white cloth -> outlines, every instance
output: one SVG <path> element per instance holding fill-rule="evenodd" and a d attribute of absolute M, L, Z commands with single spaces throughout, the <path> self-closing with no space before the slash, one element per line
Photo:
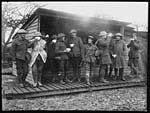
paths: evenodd
<path fill-rule="evenodd" d="M 44 49 L 45 47 L 46 41 L 42 39 L 38 41 L 37 40 L 34 44 L 34 47 L 31 53 L 31 57 L 32 55 L 31 60 L 31 61 L 29 65 L 31 68 L 32 66 L 36 60 L 37 56 L 40 54 L 41 57 L 44 63 L 46 62 L 47 54 Z"/>
<path fill-rule="evenodd" d="M 12 74 L 16 76 L 17 76 L 17 73 L 16 64 L 13 60 L 12 65 Z"/>

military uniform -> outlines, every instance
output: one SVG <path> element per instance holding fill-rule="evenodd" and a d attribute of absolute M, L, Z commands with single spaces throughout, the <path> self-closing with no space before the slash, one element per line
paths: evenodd
<path fill-rule="evenodd" d="M 117 40 L 117 38 L 114 44 L 115 49 L 114 47 L 114 53 L 112 54 L 116 54 L 114 66 L 115 68 L 115 77 L 118 77 L 120 78 L 118 79 L 125 80 L 123 76 L 124 69 L 125 65 L 125 57 L 126 47 L 125 42 L 121 39 Z M 118 33 L 114 36 L 120 36 L 118 37 L 122 38 L 122 35 L 119 33 Z M 118 68 L 119 70 L 119 76 L 118 75 Z"/>
<path fill-rule="evenodd" d="M 17 74 L 17 76 L 18 74 L 17 79 L 19 83 L 23 83 L 24 85 L 26 77 L 28 73 L 28 66 L 27 55 L 26 57 L 27 53 L 27 50 L 29 42 L 25 39 L 23 39 L 20 37 L 16 39 L 12 42 L 12 57 L 13 61 L 16 61 Z"/>
<path fill-rule="evenodd" d="M 138 72 L 139 68 L 138 70 L 139 64 L 139 51 L 141 47 L 140 45 L 140 41 L 138 40 L 133 40 L 135 41 L 131 41 L 127 46 L 129 49 L 130 47 L 130 50 L 128 54 L 129 58 L 129 60 L 128 64 L 131 68 L 131 74 L 138 74 Z"/>
<path fill-rule="evenodd" d="M 97 40 L 96 45 L 101 52 L 100 53 L 100 70 L 99 71 L 100 81 L 105 82 L 107 81 L 104 79 L 104 76 L 107 76 L 108 68 L 108 64 L 109 66 L 112 62 L 111 61 L 109 50 L 109 41 L 106 37 L 106 39 L 101 38 Z"/>
<path fill-rule="evenodd" d="M 62 37 L 66 36 L 62 33 L 61 33 L 59 34 L 58 35 L 58 41 L 57 41 L 55 49 L 56 55 L 59 59 L 59 70 L 60 72 L 59 73 L 61 77 L 61 81 L 59 82 L 63 83 L 68 81 L 67 76 L 67 72 L 68 58 L 67 52 L 64 51 L 67 49 L 66 43 L 62 40 Z"/>
<path fill-rule="evenodd" d="M 70 37 L 68 41 L 68 45 L 71 49 L 71 51 L 69 55 L 69 60 L 71 63 L 72 64 L 74 77 L 75 77 L 74 80 L 78 79 L 79 82 L 80 80 L 80 64 L 82 60 L 83 58 L 84 60 L 84 46 L 81 38 L 79 37 Z M 71 44 L 74 44 L 73 48 L 72 46 L 71 48 Z"/>
<path fill-rule="evenodd" d="M 94 64 L 96 60 L 95 53 L 95 52 L 97 49 L 97 47 L 95 45 L 91 44 L 86 44 L 85 47 L 85 64 L 86 76 L 86 80 L 89 85 L 91 81 L 92 84 L 92 79 L 94 72 L 93 73 L 94 69 Z"/>

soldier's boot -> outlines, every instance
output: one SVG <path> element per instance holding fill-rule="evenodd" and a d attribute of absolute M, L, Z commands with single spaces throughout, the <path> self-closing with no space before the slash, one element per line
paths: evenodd
<path fill-rule="evenodd" d="M 64 82 L 65 78 L 65 74 L 63 73 L 61 73 L 60 79 L 60 83 L 65 84 L 65 80 Z"/>
<path fill-rule="evenodd" d="M 119 74 L 120 80 L 125 81 L 125 79 L 123 75 L 123 73 L 124 69 L 122 68 L 119 69 Z"/>
<path fill-rule="evenodd" d="M 27 74 L 24 74 L 22 79 L 23 83 L 23 84 L 25 87 L 29 85 L 28 84 L 26 81 Z"/>
<path fill-rule="evenodd" d="M 66 73 L 65 80 L 65 81 L 71 83 L 73 81 L 71 80 L 67 77 L 67 75 Z"/>
<path fill-rule="evenodd" d="M 33 83 L 33 87 L 37 87 L 39 85 L 37 83 Z"/>
<path fill-rule="evenodd" d="M 72 82 L 68 79 L 67 75 L 67 72 L 65 72 L 64 75 L 63 81 L 68 82 Z"/>
<path fill-rule="evenodd" d="M 104 79 L 105 71 L 106 70 L 101 70 L 102 72 L 100 76 L 100 82 L 101 82 L 105 83 L 110 82 Z"/>
<path fill-rule="evenodd" d="M 42 72 L 37 73 L 39 74 L 38 77 L 38 85 L 41 86 L 42 86 L 41 80 Z"/>
<path fill-rule="evenodd" d="M 25 87 L 23 79 L 23 75 L 20 75 L 18 78 L 18 83 L 20 87 Z"/>

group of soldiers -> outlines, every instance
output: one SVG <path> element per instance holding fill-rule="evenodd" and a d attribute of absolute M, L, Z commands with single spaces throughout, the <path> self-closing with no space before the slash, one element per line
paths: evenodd
<path fill-rule="evenodd" d="M 125 61 L 126 51 L 126 46 L 125 42 L 121 33 L 117 33 L 114 35 L 105 31 L 101 31 L 98 39 L 94 43 L 95 37 L 89 35 L 87 38 L 86 44 L 83 44 L 82 39 L 76 34 L 78 33 L 76 29 L 72 29 L 69 33 L 70 33 L 70 37 L 66 38 L 66 36 L 64 33 L 60 33 L 51 37 L 49 41 L 45 41 L 44 37 L 42 36 L 40 32 L 35 33 L 32 40 L 29 41 L 25 39 L 25 35 L 27 32 L 22 28 L 18 33 L 20 38 L 15 39 L 12 44 L 12 55 L 13 61 L 16 61 L 18 83 L 22 86 L 26 86 L 25 81 L 26 77 L 28 73 L 28 63 L 32 70 L 34 82 L 33 86 L 36 87 L 42 85 L 41 81 L 42 73 L 43 68 L 46 63 L 50 64 L 49 68 L 52 74 L 52 81 L 55 82 L 58 76 L 61 83 L 64 84 L 67 82 L 71 82 L 76 81 L 81 82 L 81 64 L 84 64 L 85 68 L 85 78 L 87 85 L 91 85 L 93 82 L 92 78 L 94 74 L 94 66 L 97 59 L 99 63 L 99 81 L 105 83 L 110 82 L 104 78 L 108 77 L 112 77 L 112 72 L 114 69 L 115 75 L 115 79 L 125 80 L 124 75 L 123 76 L 126 60 Z M 130 48 L 129 55 L 129 61 L 128 65 L 130 66 L 131 70 L 131 74 L 135 74 L 138 75 L 139 73 L 138 69 L 139 65 L 139 57 L 140 43 L 137 39 L 136 35 L 134 33 L 133 37 L 127 47 Z M 68 67 L 68 61 L 72 65 L 73 71 L 73 78 L 70 80 L 67 75 Z M 32 48 L 32 52 L 28 53 L 26 49 L 30 47 Z M 31 60 L 29 60 L 31 55 Z"/>

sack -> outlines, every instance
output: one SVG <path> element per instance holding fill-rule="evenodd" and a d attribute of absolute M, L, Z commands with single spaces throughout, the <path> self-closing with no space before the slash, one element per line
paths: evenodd
<path fill-rule="evenodd" d="M 25 57 L 28 63 L 30 63 L 31 59 L 31 54 L 28 52 L 27 51 Z"/>

